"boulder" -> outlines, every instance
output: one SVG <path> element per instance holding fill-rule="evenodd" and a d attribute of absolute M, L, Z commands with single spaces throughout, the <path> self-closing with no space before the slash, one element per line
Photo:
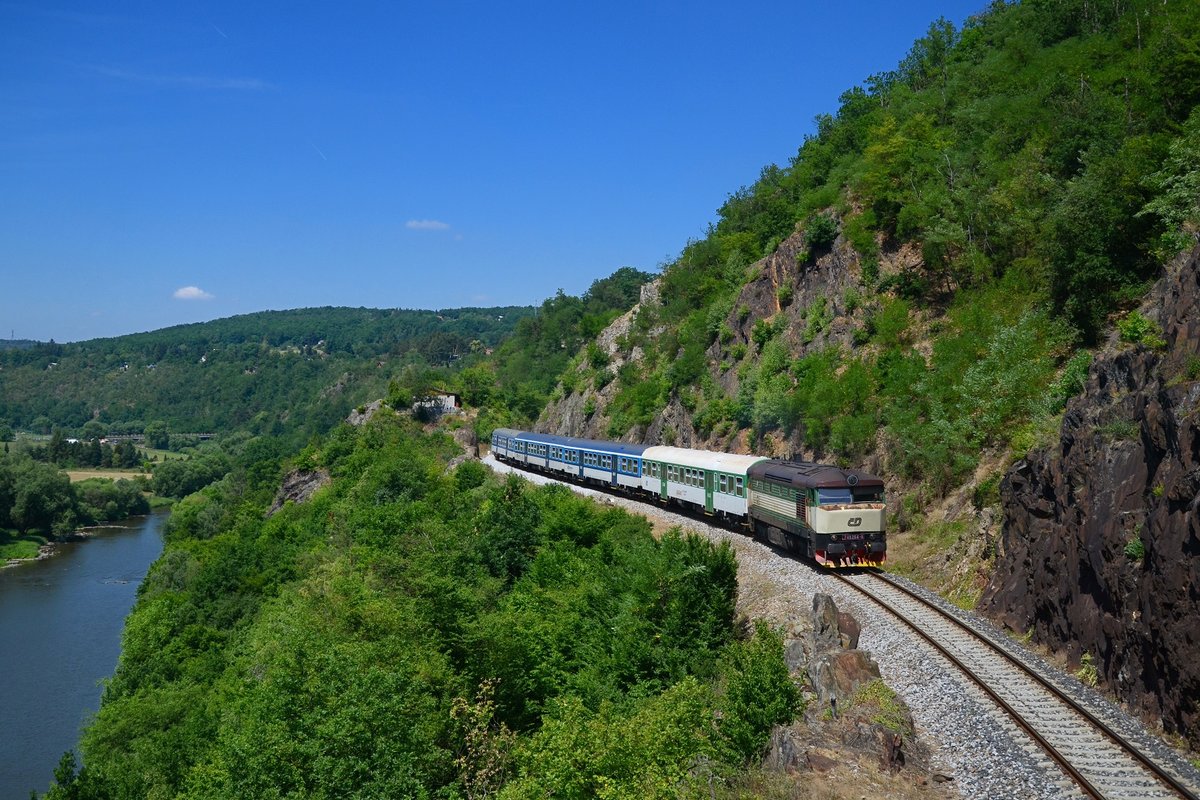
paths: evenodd
<path fill-rule="evenodd" d="M 859 688 L 881 677 L 878 665 L 868 652 L 860 650 L 827 650 L 814 658 L 808 665 L 808 676 L 812 687 L 822 707 L 841 708 L 846 708 Z"/>

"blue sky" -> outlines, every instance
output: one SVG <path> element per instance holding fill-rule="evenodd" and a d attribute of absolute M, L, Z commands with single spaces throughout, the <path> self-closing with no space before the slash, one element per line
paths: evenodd
<path fill-rule="evenodd" d="M 981 0 L 891 2 L 435 3 L 77 3 L 42 0 L 0 4 L 0 336 L 68 341 L 128 333 L 260 310 L 330 305 L 424 308 L 537 303 L 560 288 L 574 294 L 623 265 L 652 271 L 704 231 L 728 195 L 755 180 L 764 164 L 787 164 L 820 113 L 836 113 L 838 95 L 875 72 L 893 68 L 934 19 L 943 15 L 958 25 L 985 5 Z"/>

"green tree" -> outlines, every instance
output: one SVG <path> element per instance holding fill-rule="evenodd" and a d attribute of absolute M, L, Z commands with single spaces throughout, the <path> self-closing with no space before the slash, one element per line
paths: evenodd
<path fill-rule="evenodd" d="M 158 449 L 167 449 L 169 442 L 169 429 L 166 423 L 160 420 L 156 420 L 147 424 L 143 430 L 146 445 L 151 448 Z"/>

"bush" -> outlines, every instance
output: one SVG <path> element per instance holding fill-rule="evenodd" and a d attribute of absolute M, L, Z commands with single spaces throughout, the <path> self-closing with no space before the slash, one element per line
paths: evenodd
<path fill-rule="evenodd" d="M 795 291 L 793 286 L 789 283 L 779 287 L 776 292 L 778 301 L 781 307 L 787 307 L 793 300 Z"/>
<path fill-rule="evenodd" d="M 1143 345 L 1152 349 L 1162 349 L 1166 347 L 1166 342 L 1161 336 L 1161 330 L 1158 325 L 1136 310 L 1130 312 L 1116 323 L 1121 341 L 1128 343 Z"/>
<path fill-rule="evenodd" d="M 760 350 L 775 336 L 775 328 L 771 323 L 764 319 L 757 320 L 752 329 L 751 336 L 752 341 L 757 345 Z"/>
<path fill-rule="evenodd" d="M 1144 560 L 1146 552 L 1144 543 L 1140 536 L 1136 536 L 1128 542 L 1123 549 L 1125 556 L 1132 561 L 1140 561 Z"/>
<path fill-rule="evenodd" d="M 760 620 L 756 625 L 754 637 L 748 642 L 733 644 L 726 652 L 724 673 L 725 689 L 721 702 L 722 712 L 720 731 L 727 745 L 737 756 L 746 761 L 758 758 L 766 744 L 773 726 L 790 722 L 803 711 L 804 705 L 798 689 L 790 678 L 784 658 L 782 636 Z"/>
<path fill-rule="evenodd" d="M 834 242 L 837 236 L 837 224 L 830 216 L 819 214 L 811 218 L 806 227 L 806 242 L 810 251 L 816 252 L 828 249 Z"/>

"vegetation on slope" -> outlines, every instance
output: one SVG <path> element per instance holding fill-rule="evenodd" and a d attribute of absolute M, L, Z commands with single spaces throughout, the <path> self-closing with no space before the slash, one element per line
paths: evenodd
<path fill-rule="evenodd" d="M 1111 4 L 1066 0 L 1059 2 L 994 3 L 960 29 L 939 19 L 898 67 L 844 93 L 837 115 L 824 115 L 788 167 L 766 167 L 757 182 L 731 196 L 705 238 L 689 243 L 662 276 L 662 305 L 641 312 L 621 353 L 645 352 L 641 361 L 626 360 L 615 376 L 618 391 L 606 410 L 609 436 L 637 436 L 669 402 L 684 407 L 700 437 L 723 440 L 745 430 L 755 439 L 777 433 L 818 457 L 857 462 L 873 451 L 887 453 L 886 469 L 940 494 L 969 476 L 986 448 L 1027 448 L 1038 440 L 1086 375 L 1089 346 L 1141 297 L 1162 260 L 1189 241 L 1200 211 L 1200 18 L 1193 3 L 1134 2 Z M 799 233 L 803 245 L 769 309 L 753 311 L 743 300 L 764 275 L 749 267 Z M 799 308 L 789 307 L 816 261 L 826 257 L 855 271 L 858 284 Z M 856 331 L 839 342 L 826 335 L 836 313 L 849 318 Z"/>
<path fill-rule="evenodd" d="M 579 498 L 561 487 L 532 489 L 519 479 L 498 479 L 476 461 L 445 473 L 445 462 L 457 450 L 445 434 L 425 434 L 410 420 L 383 412 L 359 430 L 345 425 L 297 459 L 300 469 L 328 469 L 334 482 L 308 502 L 264 519 L 280 466 L 276 458 L 237 471 L 183 502 L 168 524 L 166 550 L 143 584 L 126 629 L 121 662 L 83 742 L 86 767 L 76 776 L 66 763 L 49 797 L 103 798 L 272 796 L 391 797 L 535 796 L 552 786 L 561 796 L 673 796 L 691 781 L 732 774 L 762 747 L 771 726 L 796 714 L 799 701 L 783 663 L 781 640 L 765 629 L 745 642 L 734 637 L 735 565 L 731 549 L 673 533 L 654 541 L 645 520 Z"/>

